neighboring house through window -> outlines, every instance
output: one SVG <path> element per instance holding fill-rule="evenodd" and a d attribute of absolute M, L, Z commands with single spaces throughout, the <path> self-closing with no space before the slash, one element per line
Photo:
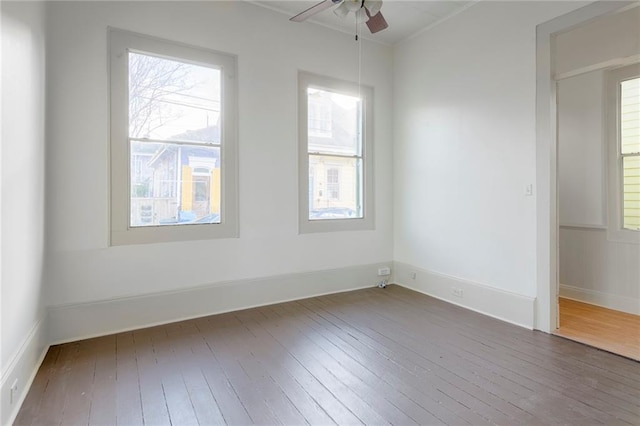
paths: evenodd
<path fill-rule="evenodd" d="M 609 148 L 609 206 L 608 229 L 610 238 L 630 242 L 640 243 L 640 63 L 608 71 L 607 96 L 608 100 L 607 113 Z"/>
<path fill-rule="evenodd" d="M 110 30 L 111 134 L 111 177 L 112 187 L 111 210 L 111 244 L 116 245 L 237 236 L 236 152 L 235 81 L 235 57 L 120 30 Z"/>
<path fill-rule="evenodd" d="M 328 138 L 332 137 L 332 105 L 331 94 L 328 92 L 319 90 L 309 93 L 308 104 L 308 131 L 310 136 L 317 137 L 324 137 Z"/>
<path fill-rule="evenodd" d="M 326 181 L 327 185 L 328 198 L 332 200 L 340 200 L 340 173 L 339 175 L 340 169 L 338 168 L 328 168 L 327 171 L 327 177 Z"/>
<path fill-rule="evenodd" d="M 356 84 L 304 72 L 299 72 L 299 121 L 300 185 L 299 228 L 301 233 L 365 229 L 374 229 L 373 209 L 373 173 L 372 148 L 373 144 L 372 119 L 373 89 Z"/>

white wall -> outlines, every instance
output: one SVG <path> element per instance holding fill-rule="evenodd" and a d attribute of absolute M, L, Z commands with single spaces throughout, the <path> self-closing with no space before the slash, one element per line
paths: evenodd
<path fill-rule="evenodd" d="M 604 64 L 610 61 L 625 58 L 634 57 L 640 53 L 640 6 L 632 9 L 598 18 L 584 25 L 558 35 L 555 40 L 556 75 L 562 75 L 591 67 L 597 64 Z"/>
<path fill-rule="evenodd" d="M 524 197 L 525 186 L 535 181 L 535 25 L 581 6 L 576 2 L 482 2 L 439 26 L 396 47 L 392 62 L 391 47 L 364 42 L 363 83 L 375 86 L 376 231 L 297 235 L 296 76 L 298 68 L 354 81 L 356 74 L 356 46 L 351 37 L 315 26 L 289 23 L 286 17 L 240 2 L 131 2 L 50 2 L 47 6 L 47 88 L 47 215 L 43 211 L 44 95 L 44 5 L 2 2 L 2 144 L 0 216 L 2 305 L 2 425 L 8 417 L 6 386 L 17 373 L 25 385 L 45 340 L 40 338 L 42 237 L 45 216 L 47 243 L 46 294 L 55 330 L 67 330 L 64 340 L 133 326 L 121 317 L 135 317 L 136 326 L 163 320 L 155 314 L 167 310 L 171 316 L 189 315 L 189 300 L 197 300 L 200 312 L 208 309 L 207 298 L 217 298 L 211 309 L 223 310 L 291 295 L 298 298 L 319 291 L 344 289 L 342 282 L 369 284 L 371 268 L 395 258 L 400 271 L 395 280 L 450 300 L 449 285 L 464 290 L 462 305 L 527 326 L 532 326 L 535 291 L 535 197 Z M 239 59 L 241 237 L 236 239 L 108 248 L 108 152 L 107 25 L 237 54 Z M 618 256 L 621 263 L 634 260 L 625 254 Z M 270 277 L 287 277 L 275 286 Z M 280 292 L 273 296 L 266 290 L 274 288 Z"/>
<path fill-rule="evenodd" d="M 574 2 L 481 2 L 473 7 L 429 31 L 398 46 L 394 53 L 395 144 L 394 159 L 394 259 L 436 275 L 446 275 L 458 280 L 532 299 L 536 296 L 535 196 L 525 197 L 525 187 L 535 181 L 535 26 L 582 5 Z M 475 300 L 454 298 L 458 303 L 474 308 Z M 412 282 L 410 276 L 395 276 L 399 282 Z M 533 327 L 533 311 L 528 325 Z"/>
<path fill-rule="evenodd" d="M 391 177 L 392 69 L 391 47 L 364 41 L 362 82 L 375 87 L 375 171 L 376 229 L 369 231 L 297 235 L 297 71 L 301 69 L 352 81 L 357 79 L 357 46 L 352 37 L 317 26 L 292 23 L 285 16 L 244 2 L 68 2 L 51 2 L 48 12 L 49 96 L 47 113 L 50 124 L 47 182 L 50 195 L 47 228 L 51 244 L 47 273 L 48 303 L 57 306 L 182 290 L 221 283 L 227 286 L 248 279 L 350 267 L 392 261 Z M 134 31 L 238 55 L 239 82 L 240 238 L 232 239 L 115 247 L 108 247 L 108 147 L 107 26 Z"/>
<path fill-rule="evenodd" d="M 640 245 L 623 243 L 608 240 L 606 230 L 587 228 L 568 228 L 560 228 L 559 241 L 560 271 L 560 292 L 561 296 L 570 298 L 634 314 L 640 315 L 640 270 L 638 266 L 640 261 Z"/>
<path fill-rule="evenodd" d="M 559 215 L 560 219 L 559 254 L 560 295 L 640 315 L 640 245 L 610 240 L 607 235 L 607 195 L 605 190 L 607 175 L 607 139 L 603 129 L 605 125 L 604 66 L 624 64 L 625 58 L 640 58 L 640 6 L 629 10 L 601 18 L 562 34 L 556 38 L 556 59 L 558 74 L 570 75 L 591 69 L 597 70 L 558 81 L 558 113 Z"/>
<path fill-rule="evenodd" d="M 0 424 L 5 424 L 16 409 L 29 379 L 37 366 L 43 349 L 39 325 L 43 315 L 43 306 L 41 302 L 41 288 L 43 256 L 45 118 L 44 114 L 45 82 L 44 23 L 44 5 L 39 3 L 21 4 L 2 1 L 2 61 L 1 96 L 2 108 L 0 197 L 1 201 L 0 217 L 1 263 L 0 281 L 1 287 L 1 340 L 0 363 L 2 373 L 0 411 Z M 9 404 L 9 388 L 18 377 L 18 393 L 13 404 Z"/>
<path fill-rule="evenodd" d="M 558 169 L 559 191 L 559 216 L 560 226 L 588 226 L 602 227 L 606 225 L 606 151 L 603 141 L 603 110 L 604 100 L 603 96 L 604 72 L 599 70 L 558 81 Z"/>

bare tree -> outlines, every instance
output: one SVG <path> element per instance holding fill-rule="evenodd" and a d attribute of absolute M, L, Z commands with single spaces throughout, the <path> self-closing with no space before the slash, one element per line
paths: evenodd
<path fill-rule="evenodd" d="M 131 54 L 129 58 L 129 71 L 130 75 L 129 82 L 129 131 L 130 137 L 139 138 L 149 137 L 152 132 L 168 122 L 180 117 L 178 113 L 166 103 L 161 101 L 174 94 L 187 93 L 193 86 L 193 82 L 189 81 L 189 65 L 187 64 L 147 55 Z"/>

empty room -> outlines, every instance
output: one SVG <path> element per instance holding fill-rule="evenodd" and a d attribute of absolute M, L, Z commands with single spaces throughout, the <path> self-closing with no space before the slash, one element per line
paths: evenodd
<path fill-rule="evenodd" d="M 405 1 L 401 0 L 233 1 L 5 1 L 1 2 L 0 286 L 0 425 L 342 424 L 451 425 L 640 424 L 640 3 L 636 1 Z"/>

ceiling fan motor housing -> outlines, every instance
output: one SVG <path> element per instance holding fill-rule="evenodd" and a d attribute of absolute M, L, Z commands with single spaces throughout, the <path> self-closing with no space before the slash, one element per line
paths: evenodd
<path fill-rule="evenodd" d="M 357 22 L 359 23 L 368 21 L 369 16 L 374 16 L 378 14 L 382 5 L 382 0 L 337 0 L 339 1 L 332 0 L 335 4 L 342 3 L 333 11 L 338 17 L 345 18 L 350 13 L 354 13 Z"/>

